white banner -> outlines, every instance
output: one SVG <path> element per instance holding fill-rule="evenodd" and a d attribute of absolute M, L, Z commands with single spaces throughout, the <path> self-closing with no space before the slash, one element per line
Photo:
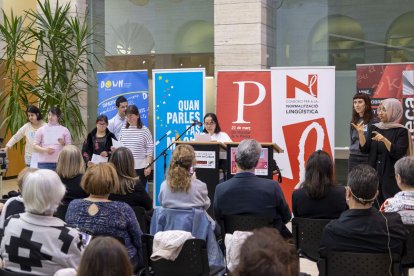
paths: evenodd
<path fill-rule="evenodd" d="M 285 196 L 288 197 L 295 186 L 303 181 L 304 177 L 306 159 L 316 150 L 320 149 L 325 151 L 333 157 L 334 149 L 335 96 L 335 67 L 279 67 L 271 69 L 272 101 L 272 141 L 278 144 L 285 152 L 274 156 L 278 164 L 282 171 Z"/>

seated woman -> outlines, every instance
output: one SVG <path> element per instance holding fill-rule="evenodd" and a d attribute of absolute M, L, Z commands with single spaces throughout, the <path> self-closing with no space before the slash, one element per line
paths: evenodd
<path fill-rule="evenodd" d="M 306 164 L 305 173 L 305 180 L 301 184 L 299 189 L 294 191 L 292 195 L 292 206 L 294 217 L 317 218 L 337 218 L 347 207 L 345 197 L 345 189 L 343 186 L 335 185 L 333 174 L 333 163 L 331 158 L 325 151 L 317 150 L 309 158 Z"/>
<path fill-rule="evenodd" d="M 111 237 L 105 236 L 93 238 L 84 251 L 77 271 L 72 268 L 63 269 L 56 272 L 54 276 L 80 276 L 103 275 L 132 276 L 133 272 L 132 267 L 126 250 L 124 245 L 123 245 L 117 240 Z"/>
<path fill-rule="evenodd" d="M 76 146 L 72 145 L 68 145 L 63 147 L 63 151 L 59 154 L 56 171 L 64 185 L 66 186 L 66 193 L 64 197 L 62 203 L 67 206 L 73 199 L 84 198 L 89 195 L 80 187 L 81 180 L 85 170 L 84 162 L 80 150 Z"/>
<path fill-rule="evenodd" d="M 76 199 L 71 202 L 66 213 L 66 222 L 70 225 L 93 235 L 107 235 L 123 239 L 132 263 L 137 268 L 142 267 L 142 253 L 141 238 L 142 232 L 135 217 L 135 213 L 129 205 L 123 202 L 112 201 L 108 199 L 110 193 L 119 191 L 119 182 L 115 169 L 111 163 L 101 163 L 99 164 L 90 166 L 82 178 L 81 186 L 90 196 L 84 199 Z"/>
<path fill-rule="evenodd" d="M 118 193 L 114 193 L 110 194 L 109 199 L 111 200 L 124 202 L 128 204 L 132 207 L 138 206 L 142 207 L 146 210 L 152 210 L 153 205 L 152 203 L 152 199 L 146 191 L 144 186 L 136 175 L 134 168 L 134 159 L 132 154 L 129 149 L 124 147 L 120 147 L 115 150 L 111 156 L 110 161 L 114 166 L 116 170 L 120 185 L 120 190 Z"/>
<path fill-rule="evenodd" d="M 206 184 L 196 178 L 193 167 L 196 163 L 194 150 L 192 146 L 188 145 L 178 145 L 173 152 L 170 162 L 167 174 L 167 179 L 162 182 L 158 199 L 159 199 L 160 205 L 165 208 L 181 209 L 202 208 L 206 210 L 210 207 L 210 201 Z"/>
<path fill-rule="evenodd" d="M 395 172 L 397 184 L 402 191 L 399 192 L 392 198 L 387 199 L 382 206 L 381 210 L 387 212 L 397 212 L 399 213 L 404 224 L 414 224 L 414 156 L 407 156 L 397 161 L 395 165 Z"/>
<path fill-rule="evenodd" d="M 105 157 L 109 158 L 111 154 L 112 139 L 118 140 L 113 133 L 109 131 L 108 126 L 108 119 L 106 115 L 99 115 L 96 120 L 96 127 L 88 134 L 87 138 L 84 142 L 82 150 L 82 154 L 85 162 L 88 166 L 91 162 L 93 154 L 100 155 L 101 157 Z"/>
<path fill-rule="evenodd" d="M 9 198 L 5 203 L 1 211 L 0 218 L 0 228 L 3 229 L 4 225 L 5 219 L 12 215 L 23 213 L 25 210 L 23 199 L 21 195 L 20 193 L 20 195 L 13 197 Z M 22 193 L 23 186 L 23 182 L 26 176 L 30 173 L 34 172 L 38 169 L 37 168 L 33 168 L 25 167 L 18 175 L 17 180 L 18 192 Z"/>
<path fill-rule="evenodd" d="M 204 126 L 203 132 L 208 134 L 211 135 L 211 139 L 212 141 L 225 142 L 232 142 L 232 141 L 228 134 L 225 132 L 221 130 L 216 114 L 212 113 L 207 113 L 204 117 Z"/>
<path fill-rule="evenodd" d="M 75 229 L 66 226 L 64 222 L 58 218 L 52 216 L 56 210 L 65 193 L 65 187 L 55 172 L 47 169 L 42 169 L 30 173 L 25 176 L 22 193 L 25 206 L 25 213 L 20 214 L 9 217 L 5 222 L 4 232 L 0 247 L 0 254 L 7 269 L 12 271 L 37 275 L 53 275 L 57 270 L 70 267 L 75 268 L 78 266 L 83 248 L 83 244 L 80 238 L 80 233 Z"/>

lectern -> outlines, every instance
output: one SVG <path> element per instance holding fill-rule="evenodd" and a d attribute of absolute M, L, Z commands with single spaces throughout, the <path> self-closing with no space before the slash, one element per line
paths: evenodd
<path fill-rule="evenodd" d="M 208 191 L 208 195 L 211 201 L 211 205 L 209 209 L 208 208 L 208 212 L 213 218 L 213 211 L 212 207 L 214 200 L 215 189 L 220 179 L 220 153 L 225 154 L 226 150 L 226 145 L 220 142 L 207 142 L 185 141 L 175 141 L 174 143 L 178 145 L 183 144 L 191 145 L 195 151 L 195 155 L 197 162 L 196 167 L 196 175 L 198 179 L 206 183 Z"/>
<path fill-rule="evenodd" d="M 271 168 L 270 163 L 273 159 L 274 155 L 274 152 L 279 153 L 283 153 L 283 149 L 280 148 L 277 144 L 273 143 L 260 143 L 262 147 L 262 150 L 260 158 L 255 170 L 255 174 L 260 177 L 272 179 L 273 177 L 273 173 Z M 236 161 L 235 157 L 239 143 L 240 142 L 229 142 L 225 143 L 227 152 L 227 179 L 232 178 L 236 173 L 237 168 L 236 167 Z"/>

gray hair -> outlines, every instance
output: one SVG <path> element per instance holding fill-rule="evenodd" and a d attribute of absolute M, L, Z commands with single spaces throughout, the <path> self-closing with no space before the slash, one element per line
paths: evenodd
<path fill-rule="evenodd" d="M 396 162 L 394 166 L 396 174 L 400 175 L 402 183 L 408 186 L 414 186 L 414 157 L 412 156 L 407 156 L 400 159 Z"/>
<path fill-rule="evenodd" d="M 237 152 L 235 156 L 237 165 L 243 170 L 250 170 L 256 167 L 257 164 L 259 160 L 261 152 L 261 145 L 255 140 L 249 139 L 251 140 L 243 140 L 239 145 L 237 148 Z"/>
<path fill-rule="evenodd" d="M 22 192 L 22 195 L 26 211 L 29 212 L 42 215 L 53 215 L 56 211 L 61 201 L 65 194 L 66 189 L 56 172 L 46 169 L 41 169 L 27 175 L 24 180 L 23 184 L 24 188 Z"/>

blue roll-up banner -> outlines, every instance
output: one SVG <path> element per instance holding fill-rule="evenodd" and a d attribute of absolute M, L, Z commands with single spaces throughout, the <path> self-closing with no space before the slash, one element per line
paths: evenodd
<path fill-rule="evenodd" d="M 205 69 L 179 69 L 175 70 L 153 70 L 153 83 L 154 99 L 153 103 L 154 121 L 154 139 L 156 146 L 155 152 L 157 156 L 172 143 L 173 143 L 180 134 L 193 123 L 193 120 L 202 121 L 205 113 Z M 159 206 L 158 196 L 161 184 L 164 179 L 164 160 L 162 156 L 156 161 L 154 175 L 154 197 L 156 205 Z M 194 126 L 179 140 L 184 141 L 189 141 L 194 139 L 194 134 L 202 132 L 202 126 Z M 167 152 L 167 168 L 175 145 L 173 145 Z M 166 133 L 166 137 L 162 138 Z M 161 137 L 162 141 L 158 141 Z"/>
<path fill-rule="evenodd" d="M 104 114 L 110 119 L 116 115 L 117 111 L 115 103 L 117 97 L 123 95 L 128 101 L 129 105 L 133 104 L 137 106 L 140 113 L 141 119 L 144 125 L 148 126 L 149 99 L 148 98 L 148 74 L 146 70 L 135 71 L 117 71 L 99 72 L 97 73 L 98 85 L 98 109 L 97 111 L 98 115 Z"/>

